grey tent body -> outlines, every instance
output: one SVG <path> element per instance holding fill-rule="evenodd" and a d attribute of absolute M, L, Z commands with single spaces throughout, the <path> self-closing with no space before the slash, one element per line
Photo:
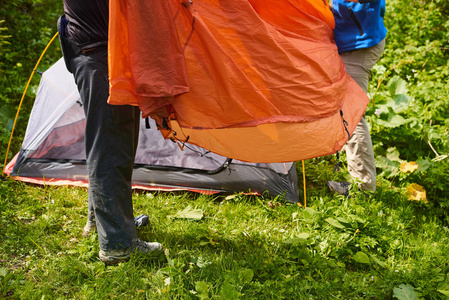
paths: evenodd
<path fill-rule="evenodd" d="M 227 158 L 208 151 L 202 148 L 186 143 L 182 151 L 175 142 L 163 138 L 154 121 L 150 119 L 142 119 L 138 146 L 133 173 L 133 187 L 146 190 L 186 190 L 204 193 L 228 193 L 245 192 L 259 194 L 267 193 L 271 196 L 283 195 L 288 202 L 297 202 L 299 197 L 296 168 L 294 163 L 276 163 L 268 164 L 244 162 Z M 72 75 L 66 69 L 62 59 L 43 73 L 22 146 L 20 151 L 7 167 L 6 172 L 15 179 L 30 182 L 45 184 L 63 184 L 79 186 L 87 186 L 88 178 L 85 158 L 84 139 L 85 118 L 80 98 Z"/>

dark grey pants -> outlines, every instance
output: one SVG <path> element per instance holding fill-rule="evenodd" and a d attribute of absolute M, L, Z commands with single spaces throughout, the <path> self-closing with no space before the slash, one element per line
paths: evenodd
<path fill-rule="evenodd" d="M 107 101 L 109 94 L 107 55 L 107 49 L 103 48 L 80 54 L 70 60 L 71 67 L 83 104 L 86 117 L 85 142 L 89 180 L 88 195 L 89 209 L 94 211 L 100 246 L 102 250 L 120 249 L 131 246 L 132 240 L 136 238 L 136 228 L 134 223 L 131 184 L 132 172 L 139 134 L 139 109 L 133 106 L 125 105 L 109 105 Z"/>

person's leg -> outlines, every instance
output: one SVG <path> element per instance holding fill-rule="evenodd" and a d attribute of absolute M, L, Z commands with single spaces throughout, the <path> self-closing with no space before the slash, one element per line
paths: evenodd
<path fill-rule="evenodd" d="M 377 45 L 372 47 L 341 54 L 341 58 L 345 66 L 347 72 L 357 83 L 366 93 L 367 91 L 372 69 L 379 60 L 384 50 L 385 46 L 385 39 Z"/>
<path fill-rule="evenodd" d="M 96 227 L 95 219 L 95 215 L 91 196 L 88 196 L 88 214 L 86 223 L 83 229 L 82 236 L 86 237 L 90 235 L 91 233 L 95 231 Z"/>
<path fill-rule="evenodd" d="M 133 215 L 131 180 L 135 153 L 137 145 L 139 126 L 139 109 L 132 106 L 114 106 L 107 104 L 109 92 L 107 57 L 107 50 L 80 55 L 72 60 L 75 79 L 79 89 L 87 120 L 85 134 L 86 152 L 89 177 L 89 207 L 94 209 L 100 245 L 101 250 L 110 250 L 127 248 L 132 246 L 133 241 L 137 238 Z"/>
<path fill-rule="evenodd" d="M 353 134 L 345 146 L 348 165 L 348 171 L 353 178 L 357 178 L 360 182 L 360 189 L 367 191 L 376 191 L 376 170 L 374 158 L 373 148 L 368 125 L 365 117 L 362 117 Z M 369 48 L 355 51 L 341 55 L 342 60 L 345 65 L 346 71 L 358 84 L 367 93 L 372 68 L 379 60 L 383 52 L 385 45 L 385 41 L 382 41 L 379 45 Z"/>
<path fill-rule="evenodd" d="M 359 186 L 362 190 L 375 192 L 376 188 L 376 170 L 374 158 L 373 148 L 368 125 L 365 117 L 362 117 L 353 134 L 345 147 L 348 166 L 348 171 L 352 177 L 357 179 L 360 183 Z"/>

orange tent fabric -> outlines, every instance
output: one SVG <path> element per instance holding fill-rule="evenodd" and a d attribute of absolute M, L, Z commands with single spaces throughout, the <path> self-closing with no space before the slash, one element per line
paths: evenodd
<path fill-rule="evenodd" d="M 363 115 L 369 100 L 366 95 L 346 73 L 333 40 L 334 19 L 326 1 L 310 0 L 195 0 L 193 4 L 185 0 L 147 1 L 110 0 L 109 66 L 110 86 L 109 103 L 138 105 L 145 116 L 151 116 L 161 124 L 164 118 L 171 130 L 161 132 L 169 137 L 195 144 L 227 157 L 254 162 L 278 162 L 295 161 L 334 153 L 343 146 Z"/>

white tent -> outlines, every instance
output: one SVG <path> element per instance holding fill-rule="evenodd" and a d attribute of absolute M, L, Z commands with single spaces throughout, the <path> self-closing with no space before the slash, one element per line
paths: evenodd
<path fill-rule="evenodd" d="M 294 163 L 274 163 L 270 164 L 250 163 L 234 160 L 212 153 L 197 146 L 186 144 L 183 150 L 174 142 L 164 139 L 151 119 L 142 119 L 141 124 L 139 142 L 133 174 L 133 187 L 148 190 L 187 190 L 205 193 L 232 192 L 249 192 L 259 194 L 266 192 L 271 196 L 284 195 L 287 201 L 297 202 L 299 197 L 296 169 Z M 87 173 L 84 146 L 84 135 L 85 119 L 81 101 L 72 75 L 66 69 L 62 59 L 43 73 L 22 146 L 20 151 L 6 167 L 5 172 L 17 180 L 42 184 L 87 186 Z"/>

